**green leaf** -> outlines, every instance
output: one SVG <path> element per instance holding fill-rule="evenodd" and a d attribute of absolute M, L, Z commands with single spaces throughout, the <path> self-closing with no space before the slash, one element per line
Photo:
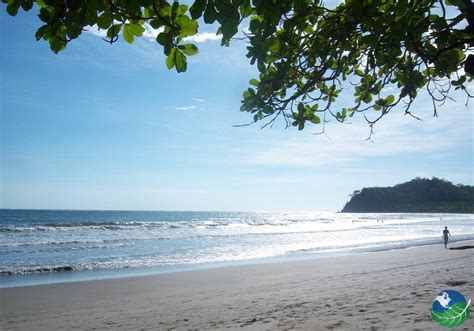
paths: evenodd
<path fill-rule="evenodd" d="M 108 29 L 111 25 L 113 21 L 113 18 L 111 12 L 106 11 L 100 15 L 97 19 L 97 26 L 102 29 Z"/>
<path fill-rule="evenodd" d="M 316 115 L 315 115 L 309 120 L 314 124 L 319 124 L 320 122 L 320 118 Z"/>
<path fill-rule="evenodd" d="M 456 327 L 460 325 L 469 317 L 470 313 L 470 299 L 468 303 L 462 302 L 457 302 L 452 305 L 449 310 L 442 313 L 438 313 L 431 309 L 431 315 L 434 321 L 443 326 L 450 328 Z"/>
<path fill-rule="evenodd" d="M 372 97 L 371 95 L 367 93 L 367 95 L 366 93 L 362 99 L 362 101 L 368 104 L 369 103 L 372 101 Z"/>
<path fill-rule="evenodd" d="M 84 23 L 86 23 L 88 25 L 92 26 L 97 23 L 98 15 L 98 14 L 96 10 L 93 6 L 87 6 L 87 8 L 84 17 Z"/>
<path fill-rule="evenodd" d="M 175 65 L 177 73 L 184 72 L 187 70 L 187 64 L 185 55 L 183 55 L 180 51 L 176 51 L 175 54 Z"/>
<path fill-rule="evenodd" d="M 184 15 L 186 12 L 188 8 L 188 6 L 184 4 L 180 5 L 179 4 L 178 11 L 178 16 Z"/>
<path fill-rule="evenodd" d="M 227 16 L 227 15 L 222 18 L 223 19 L 219 18 L 218 19 L 221 24 L 220 28 L 224 38 L 229 39 L 233 37 L 238 31 L 238 27 L 240 18 L 239 14 L 237 10 L 230 12 L 231 14 Z"/>
<path fill-rule="evenodd" d="M 165 32 L 162 32 L 158 34 L 156 39 L 158 43 L 164 46 L 164 53 L 165 55 L 169 55 L 172 49 L 173 45 L 173 37 L 171 33 L 167 32 L 166 33 L 166 29 Z"/>
<path fill-rule="evenodd" d="M 465 83 L 466 81 L 466 76 L 464 75 L 460 77 L 459 80 L 456 80 L 452 81 L 452 85 L 455 86 L 459 86 Z"/>
<path fill-rule="evenodd" d="M 258 87 L 259 83 L 260 82 L 256 79 L 251 79 L 249 82 L 251 85 L 256 86 Z"/>
<path fill-rule="evenodd" d="M 252 13 L 252 6 L 251 6 L 249 1 L 245 1 L 245 3 L 241 5 L 239 9 L 241 17 L 244 18 L 245 18 L 251 15 Z"/>
<path fill-rule="evenodd" d="M 230 39 L 223 37 L 221 41 L 221 46 L 229 47 L 230 45 Z"/>
<path fill-rule="evenodd" d="M 206 0 L 196 0 L 192 6 L 190 8 L 191 18 L 193 19 L 197 19 L 201 17 L 204 12 L 207 2 Z"/>
<path fill-rule="evenodd" d="M 20 8 L 20 1 L 16 1 L 8 4 L 6 9 L 9 15 L 14 16 L 16 16 L 18 12 L 19 6 Z"/>
<path fill-rule="evenodd" d="M 123 27 L 123 38 L 128 42 L 126 43 L 132 44 L 134 40 L 134 35 L 130 28 L 130 26 L 129 24 L 125 24 Z"/>
<path fill-rule="evenodd" d="M 159 13 L 162 17 L 169 18 L 172 14 L 172 8 L 169 4 L 168 2 L 163 2 L 163 3 L 159 8 Z"/>
<path fill-rule="evenodd" d="M 43 8 L 47 7 L 46 2 L 45 4 L 44 0 L 36 0 L 37 5 L 41 8 Z"/>
<path fill-rule="evenodd" d="M 179 16 L 178 14 L 179 6 L 179 2 L 177 1 L 173 1 L 171 12 L 171 17 L 172 15 L 173 19 L 175 19 Z"/>
<path fill-rule="evenodd" d="M 385 103 L 388 105 L 391 105 L 395 100 L 395 99 L 394 95 L 390 95 L 385 99 Z"/>
<path fill-rule="evenodd" d="M 190 56 L 194 55 L 198 53 L 198 48 L 193 44 L 181 44 L 183 45 L 179 45 L 178 47 L 181 51 L 182 52 L 187 55 Z"/>
<path fill-rule="evenodd" d="M 51 37 L 49 41 L 51 50 L 56 54 L 66 48 L 66 42 L 58 38 L 53 36 L 54 37 Z"/>
<path fill-rule="evenodd" d="M 175 54 L 176 50 L 177 49 L 173 48 L 168 56 L 166 60 L 166 65 L 169 70 L 175 66 Z"/>
<path fill-rule="evenodd" d="M 183 38 L 189 36 L 195 35 L 197 32 L 198 27 L 198 23 L 195 21 L 186 16 L 181 16 L 176 21 L 180 28 L 179 32 L 179 36 Z"/>
<path fill-rule="evenodd" d="M 463 51 L 459 49 L 453 49 L 443 53 L 436 61 L 435 63 L 435 67 L 439 70 L 448 75 L 457 70 L 459 63 L 464 59 L 464 55 L 465 56 Z"/>
<path fill-rule="evenodd" d="M 154 29 L 158 29 L 159 27 L 163 25 L 163 21 L 159 19 L 152 19 L 154 20 L 150 20 L 149 23 Z"/>
<path fill-rule="evenodd" d="M 463 5 L 463 1 L 461 0 L 446 0 L 446 5 L 453 6 L 457 6 L 459 7 Z"/>
<path fill-rule="evenodd" d="M 266 105 L 263 109 L 263 112 L 266 114 L 271 114 L 275 111 L 274 110 L 270 105 Z"/>
<path fill-rule="evenodd" d="M 38 42 L 44 36 L 48 29 L 49 28 L 48 25 L 44 25 L 40 27 L 35 34 L 35 37 Z"/>
<path fill-rule="evenodd" d="M 208 24 L 210 24 L 214 23 L 217 17 L 217 13 L 218 14 L 214 6 L 214 2 L 213 1 L 209 1 L 209 2 L 204 13 L 204 22 Z"/>
<path fill-rule="evenodd" d="M 31 0 L 23 0 L 22 5 L 21 3 L 21 8 L 22 6 L 23 10 L 28 11 L 33 7 L 33 1 Z"/>
<path fill-rule="evenodd" d="M 142 36 L 145 30 L 145 28 L 139 24 L 134 23 L 132 24 L 126 24 L 131 32 L 132 32 L 134 36 L 138 36 L 138 37 Z"/>
<path fill-rule="evenodd" d="M 305 109 L 305 107 L 303 103 L 299 103 L 297 107 L 299 113 L 304 113 Z"/>

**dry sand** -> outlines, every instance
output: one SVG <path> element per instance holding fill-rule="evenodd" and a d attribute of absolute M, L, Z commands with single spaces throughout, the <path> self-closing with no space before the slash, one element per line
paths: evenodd
<path fill-rule="evenodd" d="M 128 330 L 151 329 L 206 329 L 219 328 L 266 330 L 283 329 L 332 330 L 447 330 L 438 326 L 431 320 L 430 309 L 434 298 L 442 289 L 454 289 L 464 294 L 467 299 L 474 299 L 474 249 L 447 250 L 440 244 L 409 249 L 298 261 L 174 273 L 161 275 L 0 289 L 0 330 L 124 329 Z M 461 330 L 474 330 L 474 318 L 472 315 L 462 326 Z M 451 246 L 474 245 L 474 242 L 461 242 Z"/>

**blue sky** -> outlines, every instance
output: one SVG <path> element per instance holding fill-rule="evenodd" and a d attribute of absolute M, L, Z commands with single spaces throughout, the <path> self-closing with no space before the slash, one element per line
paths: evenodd
<path fill-rule="evenodd" d="M 438 118 L 433 118 L 430 101 L 422 95 L 412 109 L 424 120 L 420 122 L 396 112 L 377 125 L 372 142 L 365 140 L 369 132 L 368 126 L 358 119 L 346 125 L 331 122 L 326 128 L 327 135 L 313 135 L 321 129 L 314 125 L 301 132 L 294 129 L 285 130 L 282 123 L 274 128 L 261 130 L 259 125 L 237 128 L 232 125 L 251 122 L 252 116 L 239 111 L 241 96 L 250 78 L 256 77 L 256 69 L 248 64 L 244 42 L 234 42 L 230 48 L 222 48 L 218 40 L 199 41 L 200 53 L 189 60 L 188 71 L 182 75 L 166 69 L 160 46 L 146 39 L 137 40 L 133 46 L 120 42 L 110 46 L 93 33 L 85 33 L 58 55 L 51 53 L 46 42 L 35 42 L 34 34 L 39 23 L 33 13 L 21 13 L 15 18 L 8 17 L 2 9 L 0 14 L 1 70 L 0 104 L 1 158 L 0 207 L 9 208 L 196 210 L 336 211 L 342 209 L 350 193 L 365 186 L 393 185 L 417 177 L 441 177 L 457 183 L 473 184 L 473 111 L 465 106 L 465 97 L 458 94 L 440 110 Z"/>

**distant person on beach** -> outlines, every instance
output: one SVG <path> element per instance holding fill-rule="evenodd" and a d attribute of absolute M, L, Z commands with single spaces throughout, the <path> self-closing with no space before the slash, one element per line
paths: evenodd
<path fill-rule="evenodd" d="M 446 225 L 445 228 L 443 231 L 443 236 L 445 248 L 447 248 L 448 238 L 449 235 L 450 237 L 450 233 Z"/>

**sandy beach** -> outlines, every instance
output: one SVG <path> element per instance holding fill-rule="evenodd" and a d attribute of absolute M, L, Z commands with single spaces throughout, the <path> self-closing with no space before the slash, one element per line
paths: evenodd
<path fill-rule="evenodd" d="M 399 250 L 306 260 L 172 273 L 160 275 L 0 289 L 0 330 L 122 329 L 238 329 L 266 330 L 281 329 L 332 330 L 444 330 L 431 320 L 430 310 L 433 299 L 441 290 L 452 289 L 461 292 L 468 299 L 474 299 L 474 249 L 446 250 L 441 244 Z M 466 330 L 474 329 L 474 319 L 472 315 L 459 329 Z M 457 242 L 450 247 L 474 245 L 474 241 Z"/>

